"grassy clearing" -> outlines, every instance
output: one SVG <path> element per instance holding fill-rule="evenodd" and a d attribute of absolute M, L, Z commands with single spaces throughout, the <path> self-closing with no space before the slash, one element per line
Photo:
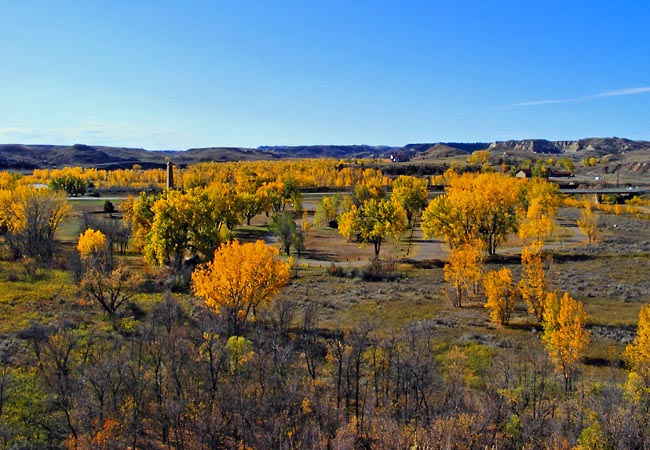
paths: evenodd
<path fill-rule="evenodd" d="M 0 315 L 3 319 L 0 323 L 0 332 L 5 333 L 17 332 L 27 327 L 31 322 L 48 323 L 60 322 L 73 311 L 77 302 L 77 288 L 74 284 L 69 273 L 61 270 L 45 269 L 38 269 L 34 275 L 26 273 L 22 263 L 2 261 L 0 267 Z"/>

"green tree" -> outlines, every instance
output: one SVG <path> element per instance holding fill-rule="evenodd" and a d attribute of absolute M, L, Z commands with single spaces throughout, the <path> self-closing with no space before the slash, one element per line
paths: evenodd
<path fill-rule="evenodd" d="M 291 213 L 284 211 L 278 213 L 274 213 L 271 218 L 271 223 L 269 226 L 269 231 L 280 239 L 281 244 L 285 254 L 290 255 L 290 250 L 295 238 L 297 230 L 297 226 Z"/>
<path fill-rule="evenodd" d="M 67 174 L 51 179 L 49 186 L 53 189 L 63 191 L 69 196 L 83 196 L 87 190 L 88 184 L 83 178 L 71 174 Z"/>

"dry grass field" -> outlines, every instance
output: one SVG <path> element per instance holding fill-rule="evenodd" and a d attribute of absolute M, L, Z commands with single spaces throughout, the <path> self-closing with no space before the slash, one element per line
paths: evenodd
<path fill-rule="evenodd" d="M 500 348 L 509 348 L 514 345 L 525 347 L 526 343 L 541 336 L 541 325 L 528 314 L 523 304 L 518 306 L 508 327 L 500 329 L 490 322 L 488 312 L 483 306 L 484 298 L 480 293 L 472 298 L 461 308 L 453 308 L 447 298 L 443 270 L 446 253 L 445 244 L 434 240 L 424 241 L 417 233 L 410 248 L 406 238 L 398 245 L 388 242 L 382 247 L 381 256 L 394 275 L 393 281 L 365 281 L 363 274 L 370 265 L 372 247 L 360 248 L 354 243 L 348 243 L 332 229 L 312 229 L 307 233 L 305 258 L 298 259 L 296 275 L 278 297 L 280 301 L 292 300 L 302 308 L 312 305 L 315 309 L 320 327 L 329 330 L 354 328 L 366 324 L 388 336 L 416 323 L 426 327 L 448 345 L 477 343 Z M 547 273 L 550 289 L 567 293 L 584 303 L 592 336 L 586 362 L 596 366 L 620 366 L 620 351 L 633 339 L 641 305 L 650 301 L 650 220 L 623 215 L 600 215 L 598 240 L 590 245 L 575 224 L 579 211 L 565 207 L 560 212 L 559 222 L 571 228 L 563 242 L 550 243 L 546 249 L 553 257 Z M 519 254 L 522 243 L 513 237 L 486 266 L 486 270 L 508 265 L 517 278 L 519 271 Z M 339 277 L 331 274 L 334 265 L 339 270 Z"/>

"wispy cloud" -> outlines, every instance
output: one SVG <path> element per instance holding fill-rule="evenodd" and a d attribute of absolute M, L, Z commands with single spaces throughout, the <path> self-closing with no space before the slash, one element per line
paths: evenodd
<path fill-rule="evenodd" d="M 617 96 L 636 95 L 646 93 L 650 93 L 650 87 L 639 87 L 637 88 L 630 88 L 622 89 L 614 91 L 610 91 L 593 95 L 592 98 L 608 97 Z"/>
<path fill-rule="evenodd" d="M 511 105 L 521 107 L 555 104 L 559 104 L 576 103 L 596 99 L 609 97 L 626 96 L 650 93 L 650 87 L 639 87 L 635 88 L 627 88 L 618 90 L 610 91 L 579 97 L 560 99 L 547 99 L 515 103 Z"/>
<path fill-rule="evenodd" d="M 0 143 L 49 144 L 65 144 L 80 143 L 94 145 L 137 146 L 142 146 L 153 149 L 171 148 L 177 139 L 173 131 L 150 128 L 141 128 L 122 123 L 115 123 L 90 120 L 68 128 L 53 128 L 43 129 L 28 127 L 10 127 L 0 128 Z"/>

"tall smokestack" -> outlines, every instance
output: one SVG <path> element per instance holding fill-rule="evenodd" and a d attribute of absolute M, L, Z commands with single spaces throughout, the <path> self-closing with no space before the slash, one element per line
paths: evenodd
<path fill-rule="evenodd" d="M 167 190 L 170 190 L 174 188 L 173 175 L 173 165 L 171 161 L 167 159 L 167 171 L 166 186 Z"/>

